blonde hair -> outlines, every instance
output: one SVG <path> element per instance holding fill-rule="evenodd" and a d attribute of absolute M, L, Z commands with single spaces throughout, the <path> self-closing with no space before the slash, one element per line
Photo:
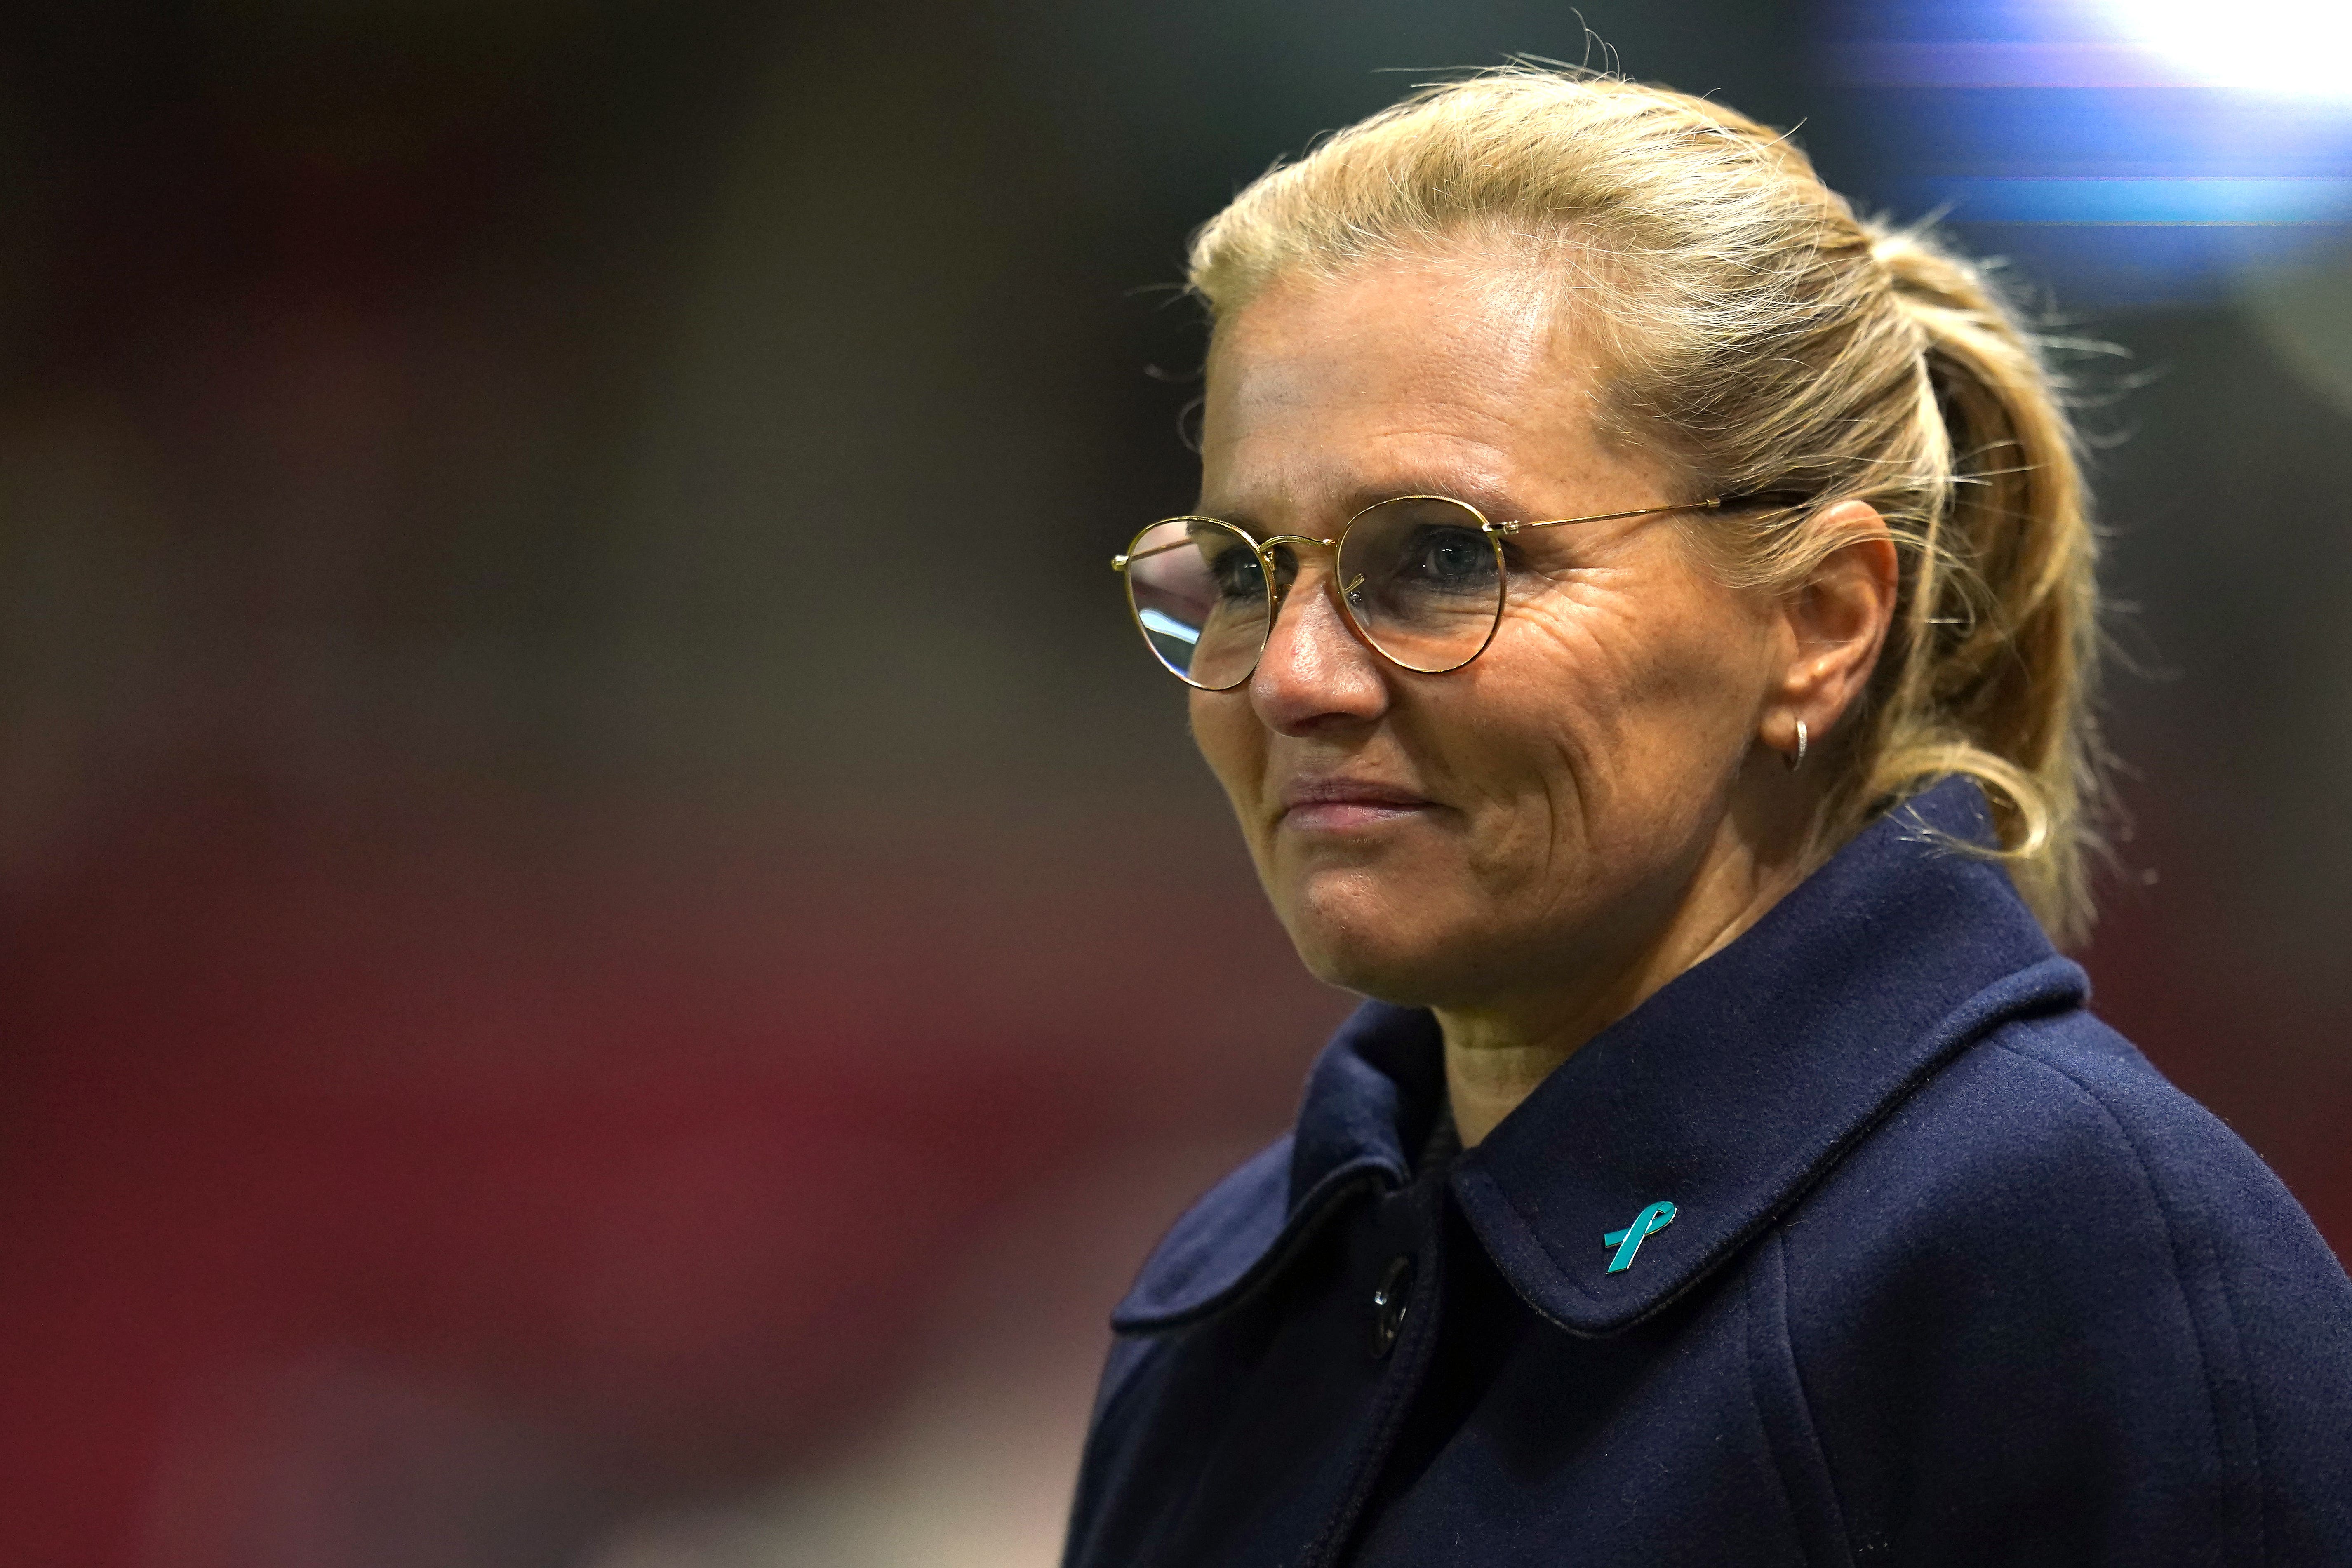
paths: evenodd
<path fill-rule="evenodd" d="M 1215 319 L 1228 319 L 1278 278 L 1337 277 L 1367 261 L 1445 253 L 1465 244 L 1507 247 L 1553 282 L 1601 346 L 1595 416 L 1605 437 L 1657 451 L 1707 495 L 1802 494 L 1805 506 L 1711 515 L 1698 528 L 1734 580 L 1772 590 L 1799 584 L 1839 542 L 1808 524 L 1827 503 L 1857 498 L 1885 517 L 1903 561 L 1895 619 L 1868 693 L 1823 760 L 1836 771 L 1818 831 L 1824 848 L 1937 777 L 1965 773 L 1984 785 L 1994 808 L 2000 858 L 2043 926 L 2063 942 L 2084 935 L 2091 916 L 2085 866 L 2101 759 L 2088 706 L 2098 648 L 2095 546 L 2073 431 L 2042 350 L 1979 271 L 1915 230 L 1859 219 L 1784 137 L 1722 106 L 1665 89 L 1577 70 L 1517 66 L 1423 90 L 1260 177 L 1198 233 L 1189 279 Z"/>

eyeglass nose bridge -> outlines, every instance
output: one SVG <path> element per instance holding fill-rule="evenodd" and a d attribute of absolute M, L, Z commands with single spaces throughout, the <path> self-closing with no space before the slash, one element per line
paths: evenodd
<path fill-rule="evenodd" d="M 1335 558 L 1339 543 L 1336 538 L 1325 539 L 1296 534 L 1275 534 L 1258 542 L 1258 547 L 1269 568 L 1273 567 L 1272 552 L 1276 545 L 1285 543 L 1319 546 L 1334 552 Z M 1269 577 L 1275 582 L 1279 578 Z"/>
<path fill-rule="evenodd" d="M 1347 596 L 1347 588 L 1338 584 L 1336 571 L 1339 539 L 1285 533 L 1271 535 L 1256 543 L 1265 568 L 1277 610 L 1287 599 L 1290 584 L 1284 581 L 1273 556 L 1274 546 L 1281 543 L 1318 546 L 1333 552 L 1335 569 L 1334 584 L 1343 601 Z M 1348 618 L 1352 622 L 1352 614 Z"/>
<path fill-rule="evenodd" d="M 1272 595 L 1272 615 L 1269 619 L 1268 637 L 1272 636 L 1273 623 L 1287 602 L 1294 582 L 1286 582 L 1273 555 L 1276 544 L 1315 545 L 1331 552 L 1333 558 L 1330 588 L 1340 620 L 1355 638 L 1378 657 L 1394 664 L 1393 657 L 1384 653 L 1358 618 L 1360 602 L 1353 592 L 1365 581 L 1360 574 L 1351 582 L 1341 583 L 1338 568 L 1339 539 L 1285 533 L 1273 535 L 1255 542 Z"/>

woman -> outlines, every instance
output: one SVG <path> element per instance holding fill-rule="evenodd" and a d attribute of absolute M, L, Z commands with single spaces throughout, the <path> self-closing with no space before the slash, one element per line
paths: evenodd
<path fill-rule="evenodd" d="M 1717 104 L 1600 77 L 1515 70 L 1425 92 L 1255 183 L 1198 237 L 1191 279 L 1213 310 L 1200 514 L 1148 528 L 1118 563 L 1150 647 L 1189 686 L 1196 741 L 1231 799 L 1269 896 L 1310 970 L 1370 997 L 1314 1067 L 1294 1133 L 1239 1169 L 1174 1226 L 1121 1306 L 1073 1512 L 1070 1564 L 2352 1562 L 2352 1286 L 2292 1199 L 2252 1154 L 2085 1011 L 2084 975 L 2052 948 L 2085 926 L 2094 551 L 2068 428 L 2032 345 L 1970 269 L 1918 237 L 1859 222 L 1785 141 Z"/>

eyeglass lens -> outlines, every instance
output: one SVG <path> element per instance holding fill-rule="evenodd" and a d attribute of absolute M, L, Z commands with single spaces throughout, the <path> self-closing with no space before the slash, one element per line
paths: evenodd
<path fill-rule="evenodd" d="M 1336 570 L 1342 595 L 1358 626 L 1379 650 L 1407 669 L 1433 673 L 1456 668 L 1478 655 L 1492 636 L 1501 611 L 1505 576 L 1498 542 L 1484 531 L 1479 516 L 1460 503 L 1435 498 L 1407 497 L 1382 502 L 1354 518 L 1340 541 Z"/>
<path fill-rule="evenodd" d="M 1334 570 L 1351 620 L 1376 649 L 1405 668 L 1433 674 L 1458 668 L 1481 652 L 1498 623 L 1506 584 L 1500 545 L 1466 505 L 1437 498 L 1408 497 L 1381 503 L 1356 517 L 1343 533 Z M 1276 584 L 1268 584 L 1263 559 L 1247 536 L 1230 524 L 1198 518 L 1166 521 L 1145 531 L 1130 548 L 1126 575 L 1131 607 L 1149 646 L 1165 666 L 1188 683 L 1207 689 L 1228 689 L 1249 679 L 1270 635 L 1276 608 Z M 1276 544 L 1270 552 L 1286 588 L 1297 571 L 1291 545 Z"/>
<path fill-rule="evenodd" d="M 1205 519 L 1175 519 L 1158 523 L 1139 536 L 1129 549 L 1126 578 L 1131 607 L 1149 646 L 1164 666 L 1189 683 L 1208 689 L 1225 689 L 1249 679 L 1271 630 L 1274 595 L 1253 541 L 1233 526 Z"/>

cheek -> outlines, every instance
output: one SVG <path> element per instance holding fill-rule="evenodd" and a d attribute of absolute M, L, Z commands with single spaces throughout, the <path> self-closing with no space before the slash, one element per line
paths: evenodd
<path fill-rule="evenodd" d="M 1655 630 L 1630 595 L 1599 585 L 1580 584 L 1516 611 L 1508 636 L 1472 668 L 1455 731 L 1484 789 L 1507 800 L 1536 795 L 1556 799 L 1602 788 L 1626 760 L 1631 733 L 1672 694 L 1677 661 L 1655 646 Z"/>
<path fill-rule="evenodd" d="M 1245 698 L 1236 694 L 1193 691 L 1190 696 L 1189 719 L 1196 747 L 1242 816 L 1245 832 L 1252 831 L 1252 814 L 1246 808 L 1263 777 L 1266 752 L 1265 733 Z"/>
<path fill-rule="evenodd" d="M 1459 732 L 1482 764 L 1467 782 L 1501 808 L 1495 827 L 1516 844 L 1538 831 L 1537 819 L 1548 820 L 1551 838 L 1613 836 L 1632 819 L 1668 813 L 1693 791 L 1706 792 L 1743 755 L 1762 677 L 1761 641 L 1753 608 L 1711 584 L 1677 584 L 1680 592 L 1657 594 L 1629 577 L 1625 582 L 1592 581 L 1557 589 L 1517 616 L 1513 637 L 1465 673 L 1475 675 Z"/>

